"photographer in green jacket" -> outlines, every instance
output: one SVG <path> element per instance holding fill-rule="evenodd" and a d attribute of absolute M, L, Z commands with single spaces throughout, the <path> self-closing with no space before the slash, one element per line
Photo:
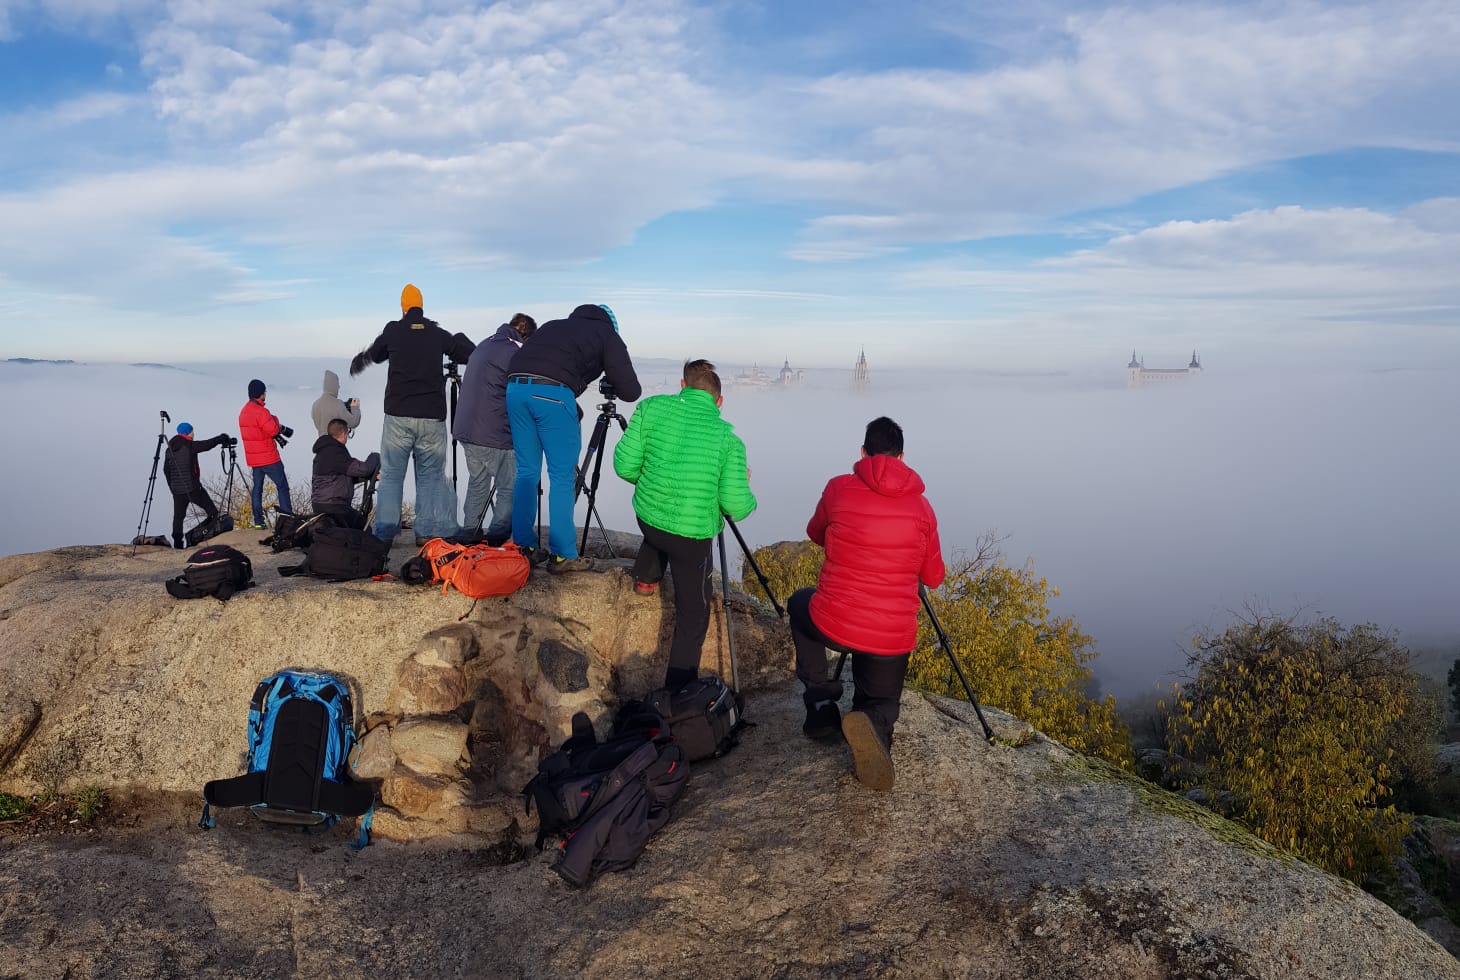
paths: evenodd
<path fill-rule="evenodd" d="M 680 392 L 650 397 L 640 403 L 614 452 L 614 469 L 620 477 L 636 485 L 632 501 L 644 539 L 633 569 L 636 593 L 652 596 L 667 567 L 674 583 L 675 621 L 665 685 L 672 692 L 697 679 L 702 645 L 708 629 L 712 586 L 712 542 L 723 527 L 722 513 L 741 521 L 757 507 L 751 491 L 744 443 L 720 417 L 721 383 L 712 363 L 702 359 L 685 362 Z"/>

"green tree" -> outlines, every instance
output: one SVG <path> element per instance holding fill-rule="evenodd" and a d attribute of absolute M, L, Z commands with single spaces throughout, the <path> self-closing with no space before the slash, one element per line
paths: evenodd
<path fill-rule="evenodd" d="M 930 601 L 978 697 L 984 703 L 1003 709 L 1078 751 L 1102 757 L 1129 769 L 1133 764 L 1129 731 L 1117 715 L 1114 697 L 1092 699 L 1086 694 L 1091 682 L 1090 665 L 1097 655 L 1092 639 L 1070 618 L 1052 616 L 1048 602 L 1059 593 L 1029 569 L 1012 569 L 1001 562 L 994 537 L 986 535 L 979 540 L 975 556 L 957 558 L 943 587 L 930 593 Z M 794 590 L 815 585 L 825 552 L 809 542 L 781 542 L 752 553 L 781 602 Z M 925 615 L 920 617 L 917 647 L 910 660 L 908 682 L 925 690 L 960 698 L 965 694 Z M 764 595 L 748 566 L 742 573 L 742 584 L 750 595 Z"/>
<path fill-rule="evenodd" d="M 1347 628 L 1328 618 L 1301 626 L 1292 619 L 1256 614 L 1218 634 L 1199 636 L 1194 642 L 1192 680 L 1177 686 L 1169 718 L 1169 747 L 1193 763 L 1191 782 L 1211 794 L 1231 793 L 1234 816 L 1262 838 L 1356 882 L 1397 852 L 1411 822 L 1388 801 L 1396 775 L 1391 762 L 1414 691 L 1406 649 L 1370 624 Z"/>

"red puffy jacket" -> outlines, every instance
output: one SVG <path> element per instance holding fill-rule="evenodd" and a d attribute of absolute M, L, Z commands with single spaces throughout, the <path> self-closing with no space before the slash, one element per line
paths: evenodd
<path fill-rule="evenodd" d="M 251 467 L 260 467 L 279 462 L 281 457 L 273 437 L 280 433 L 280 424 L 277 418 L 263 405 L 250 398 L 239 414 L 239 428 L 247 465 Z"/>
<path fill-rule="evenodd" d="M 827 485 L 806 530 L 811 540 L 825 548 L 826 556 L 810 606 L 811 618 L 819 630 L 836 643 L 862 652 L 891 655 L 906 654 L 915 647 L 920 603 L 918 582 L 934 589 L 944 581 L 945 571 L 934 510 L 923 495 L 925 486 L 918 474 L 895 456 L 879 455 L 859 459 L 851 474 L 834 477 Z"/>

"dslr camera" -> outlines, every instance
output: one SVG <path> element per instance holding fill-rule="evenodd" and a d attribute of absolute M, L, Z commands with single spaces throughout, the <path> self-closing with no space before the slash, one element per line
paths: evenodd
<path fill-rule="evenodd" d="M 599 380 L 598 389 L 601 395 L 607 399 L 612 400 L 616 399 L 616 392 L 611 382 L 605 377 Z"/>
<path fill-rule="evenodd" d="M 294 436 L 294 430 L 281 424 L 279 434 L 274 435 L 274 440 L 281 448 L 287 446 L 287 439 Z"/>

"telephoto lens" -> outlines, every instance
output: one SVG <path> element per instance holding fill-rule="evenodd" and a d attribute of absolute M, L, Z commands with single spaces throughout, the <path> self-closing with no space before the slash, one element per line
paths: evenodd
<path fill-rule="evenodd" d="M 289 427 L 280 425 L 280 432 L 284 437 L 291 438 L 294 436 L 294 430 Z"/>

